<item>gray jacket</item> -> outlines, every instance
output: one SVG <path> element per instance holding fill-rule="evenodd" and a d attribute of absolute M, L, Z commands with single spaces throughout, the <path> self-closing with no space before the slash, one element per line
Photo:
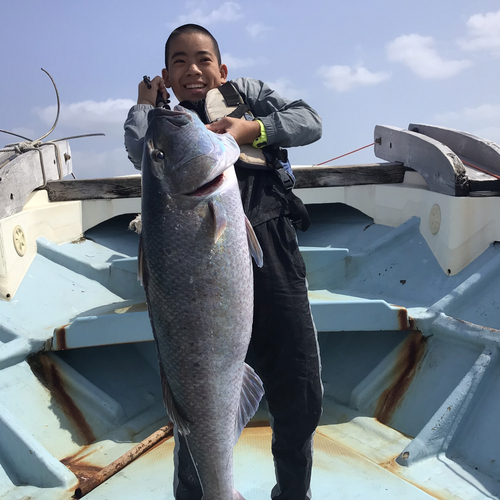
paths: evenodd
<path fill-rule="evenodd" d="M 314 109 L 301 100 L 292 101 L 283 98 L 262 81 L 249 78 L 239 78 L 232 81 L 233 84 L 242 95 L 255 117 L 263 122 L 267 135 L 267 144 L 283 147 L 303 146 L 316 141 L 321 138 L 322 128 L 321 119 Z M 143 150 L 144 138 L 148 126 L 147 115 L 153 106 L 139 104 L 132 107 L 124 124 L 125 132 L 125 145 L 129 158 L 136 168 L 140 170 Z"/>

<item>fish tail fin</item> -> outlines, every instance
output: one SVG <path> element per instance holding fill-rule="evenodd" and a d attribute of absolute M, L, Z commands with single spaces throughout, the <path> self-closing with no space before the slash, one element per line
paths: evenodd
<path fill-rule="evenodd" d="M 237 416 L 235 434 L 235 443 L 237 442 L 244 428 L 256 412 L 259 406 L 260 401 L 264 393 L 262 381 L 252 368 L 245 363 L 244 366 L 244 370 L 243 381 L 239 409 Z"/>
<path fill-rule="evenodd" d="M 255 260 L 256 264 L 259 268 L 263 266 L 263 252 L 256 235 L 250 222 L 246 216 L 245 221 L 247 234 L 247 238 L 249 246 L 250 253 Z"/>

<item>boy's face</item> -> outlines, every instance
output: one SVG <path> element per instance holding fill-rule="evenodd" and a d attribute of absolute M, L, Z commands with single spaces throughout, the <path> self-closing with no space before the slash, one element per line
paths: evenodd
<path fill-rule="evenodd" d="M 168 69 L 163 69 L 162 73 L 166 87 L 172 89 L 179 102 L 186 100 L 193 102 L 204 99 L 208 91 L 218 87 L 226 81 L 228 71 L 225 65 L 219 65 L 212 41 L 207 35 L 197 33 L 187 34 L 183 33 L 173 40 L 168 55 Z"/>

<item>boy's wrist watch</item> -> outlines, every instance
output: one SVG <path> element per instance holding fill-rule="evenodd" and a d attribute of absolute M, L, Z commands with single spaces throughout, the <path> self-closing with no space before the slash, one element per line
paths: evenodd
<path fill-rule="evenodd" d="M 260 128 L 260 135 L 252 142 L 252 146 L 255 148 L 261 149 L 267 145 L 267 135 L 263 122 L 260 120 L 256 119 L 255 122 L 256 120 L 259 124 Z"/>

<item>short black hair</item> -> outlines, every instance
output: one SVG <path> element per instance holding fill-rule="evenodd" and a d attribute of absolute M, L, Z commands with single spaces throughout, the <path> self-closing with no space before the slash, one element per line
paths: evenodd
<path fill-rule="evenodd" d="M 192 34 L 197 33 L 205 35 L 209 37 L 212 41 L 214 49 L 218 61 L 219 67 L 222 63 L 221 56 L 218 43 L 214 36 L 205 28 L 201 26 L 194 24 L 186 24 L 179 27 L 172 31 L 166 42 L 165 47 L 165 68 L 168 69 L 168 58 L 171 44 L 179 35 L 184 34 Z"/>

